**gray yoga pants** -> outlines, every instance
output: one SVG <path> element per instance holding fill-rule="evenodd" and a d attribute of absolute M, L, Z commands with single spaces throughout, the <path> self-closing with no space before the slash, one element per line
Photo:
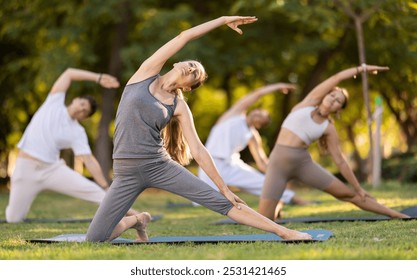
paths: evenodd
<path fill-rule="evenodd" d="M 211 210 L 226 216 L 233 206 L 222 194 L 216 191 L 182 166 L 171 159 L 163 158 L 156 159 L 115 159 L 113 165 L 114 175 L 114 179 L 110 187 L 98 209 L 87 231 L 87 240 L 97 242 L 107 241 L 115 227 L 131 207 L 137 198 L 146 188 L 153 187 L 168 191 L 172 193 L 177 194 L 206 207 Z"/>
<path fill-rule="evenodd" d="M 264 199 L 270 199 L 279 200 L 289 180 L 296 179 L 305 184 L 323 191 L 333 180 L 337 180 L 337 178 L 312 160 L 311 156 L 305 148 L 295 148 L 276 144 L 270 155 L 269 162 L 267 169 L 266 176 L 261 197 Z"/>

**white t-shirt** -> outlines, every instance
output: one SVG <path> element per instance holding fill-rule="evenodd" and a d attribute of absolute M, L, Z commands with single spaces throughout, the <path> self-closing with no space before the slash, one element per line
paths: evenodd
<path fill-rule="evenodd" d="M 49 94 L 45 101 L 32 118 L 21 139 L 17 145 L 19 149 L 32 156 L 44 162 L 53 163 L 59 161 L 60 150 L 71 148 L 75 155 L 88 155 L 92 153 L 88 143 L 88 139 L 84 128 L 79 124 L 77 120 L 72 119 L 69 114 L 65 105 L 65 92 Z"/>
<path fill-rule="evenodd" d="M 240 152 L 247 147 L 249 140 L 253 137 L 253 133 L 246 123 L 246 116 L 242 114 L 227 119 L 214 126 L 211 131 L 205 144 L 206 148 L 213 157 L 229 160 L 240 158 Z"/>

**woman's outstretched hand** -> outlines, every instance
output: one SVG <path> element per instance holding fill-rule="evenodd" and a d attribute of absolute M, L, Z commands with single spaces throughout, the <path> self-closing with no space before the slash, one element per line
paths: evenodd
<path fill-rule="evenodd" d="M 255 16 L 227 16 L 226 19 L 226 23 L 229 27 L 237 32 L 237 33 L 242 34 L 243 34 L 243 31 L 238 27 L 239 25 L 248 24 L 252 23 L 258 20 Z"/>
<path fill-rule="evenodd" d="M 361 72 L 369 72 L 373 74 L 376 74 L 380 71 L 388 71 L 389 69 L 390 68 L 386 66 L 382 66 L 372 65 L 363 64 L 359 67 L 361 67 Z"/>
<path fill-rule="evenodd" d="M 298 87 L 294 84 L 284 83 L 278 83 L 269 85 L 271 88 L 271 89 L 275 89 L 280 91 L 285 94 L 288 94 L 290 90 L 294 90 Z"/>

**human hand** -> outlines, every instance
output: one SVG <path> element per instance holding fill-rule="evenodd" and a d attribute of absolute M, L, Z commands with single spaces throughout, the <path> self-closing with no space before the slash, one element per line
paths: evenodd
<path fill-rule="evenodd" d="M 268 94 L 274 91 L 278 90 L 285 94 L 286 94 L 291 90 L 297 89 L 295 88 L 298 87 L 294 84 L 284 83 L 273 83 L 275 84 L 270 84 L 258 89 L 258 90 L 254 91 L 257 92 L 255 93 L 261 96 Z"/>
<path fill-rule="evenodd" d="M 107 88 L 118 88 L 120 85 L 118 79 L 113 76 L 106 74 L 101 73 L 98 78 L 97 83 L 101 85 L 102 87 Z"/>
<path fill-rule="evenodd" d="M 239 198 L 239 197 L 229 190 L 226 190 L 223 194 L 233 205 L 239 209 L 241 209 L 240 205 L 239 205 L 240 203 L 246 205 L 247 205 L 246 202 Z"/>
<path fill-rule="evenodd" d="M 361 201 L 365 202 L 367 198 L 375 200 L 375 198 L 373 197 L 362 188 L 360 188 L 360 189 L 356 191 L 359 196 L 361 199 Z"/>
<path fill-rule="evenodd" d="M 226 19 L 226 23 L 229 27 L 237 32 L 237 33 L 242 34 L 243 34 L 243 31 L 238 27 L 239 25 L 248 24 L 252 23 L 258 20 L 255 16 L 227 16 Z"/>
<path fill-rule="evenodd" d="M 282 93 L 287 94 L 288 94 L 289 91 L 292 90 L 296 89 L 298 87 L 294 84 L 286 83 L 278 83 L 270 85 L 270 86 L 275 89 L 272 90 L 280 90 Z"/>
<path fill-rule="evenodd" d="M 371 65 L 363 64 L 359 67 L 357 67 L 358 72 L 369 72 L 376 75 L 378 72 L 379 71 L 385 71 L 389 70 L 389 67 L 385 66 L 383 66 Z"/>

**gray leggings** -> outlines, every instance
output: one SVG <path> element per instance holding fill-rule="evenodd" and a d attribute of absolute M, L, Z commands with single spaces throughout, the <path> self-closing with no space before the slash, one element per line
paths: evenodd
<path fill-rule="evenodd" d="M 114 179 L 110 187 L 98 209 L 87 231 L 87 240 L 96 242 L 99 241 L 107 241 L 115 227 L 131 207 L 137 198 L 146 188 L 153 187 L 165 190 L 178 195 L 182 196 L 221 214 L 226 215 L 230 211 L 233 206 L 224 196 L 202 181 L 182 166 L 171 159 L 163 158 L 155 159 L 116 159 L 113 164 L 114 174 Z"/>
<path fill-rule="evenodd" d="M 279 200 L 283 193 L 288 182 L 292 179 L 296 179 L 305 184 L 313 187 L 322 190 L 329 186 L 332 181 L 337 179 L 336 177 L 313 161 L 306 148 L 295 148 L 276 144 L 270 155 L 269 162 L 267 169 L 261 197 L 265 199 L 270 199 Z"/>

